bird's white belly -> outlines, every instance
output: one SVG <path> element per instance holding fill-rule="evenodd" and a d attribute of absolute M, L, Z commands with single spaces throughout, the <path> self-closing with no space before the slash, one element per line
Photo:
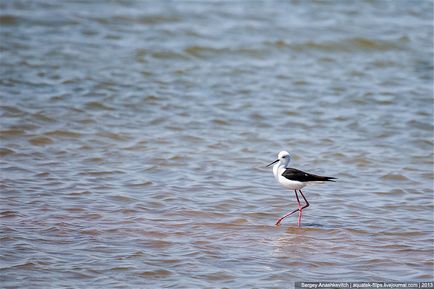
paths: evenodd
<path fill-rule="evenodd" d="M 306 186 L 307 183 L 305 183 L 298 181 L 290 180 L 280 175 L 279 174 L 278 180 L 281 185 L 292 190 L 299 190 Z"/>

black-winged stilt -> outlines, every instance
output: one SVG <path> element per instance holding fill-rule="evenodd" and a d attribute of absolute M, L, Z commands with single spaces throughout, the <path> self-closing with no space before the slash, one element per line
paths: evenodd
<path fill-rule="evenodd" d="M 300 227 L 302 215 L 302 210 L 308 207 L 309 203 L 305 197 L 301 189 L 305 187 L 306 185 L 319 182 L 329 181 L 333 181 L 337 178 L 331 177 L 321 176 L 304 172 L 300 170 L 293 168 L 289 168 L 288 165 L 291 159 L 289 153 L 285 151 L 280 151 L 277 158 L 278 159 L 267 165 L 267 167 L 274 164 L 273 169 L 273 173 L 276 179 L 281 185 L 294 191 L 298 204 L 298 208 L 286 214 L 277 220 L 275 225 L 279 225 L 282 220 L 296 212 L 299 211 L 298 223 L 298 227 Z M 298 195 L 297 190 L 299 191 L 304 200 L 306 204 L 302 207 Z"/>

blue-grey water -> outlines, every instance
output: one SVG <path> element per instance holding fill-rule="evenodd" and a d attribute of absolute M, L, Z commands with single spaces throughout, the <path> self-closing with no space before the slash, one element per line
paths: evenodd
<path fill-rule="evenodd" d="M 1 246 L 0 279 L 2 288 L 291 288 L 296 281 L 428 281 L 433 279 L 433 11 L 433 1 L 132 1 L 0 1 L 1 192 L 0 197 Z M 292 166 L 317 174 L 339 177 L 337 182 L 306 187 L 304 192 L 312 206 L 304 210 L 302 228 L 297 228 L 297 216 L 291 216 L 276 228 L 275 219 L 296 207 L 294 193 L 279 186 L 266 166 L 283 148 L 292 154 Z"/>

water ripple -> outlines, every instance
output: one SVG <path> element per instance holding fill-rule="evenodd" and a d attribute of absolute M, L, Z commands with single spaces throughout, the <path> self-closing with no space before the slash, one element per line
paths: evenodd
<path fill-rule="evenodd" d="M 432 28 L 432 8 L 426 1 L 416 5 L 383 1 L 360 1 L 350 6 L 337 2 L 226 2 L 213 3 L 195 1 L 179 3 L 114 1 L 101 5 L 98 1 L 40 2 L 1 2 L 2 41 L 0 159 L 0 218 L 2 225 L 2 286 L 9 288 L 146 288 L 288 288 L 297 280 L 320 281 L 364 280 L 385 281 L 432 281 L 433 194 Z M 280 226 L 273 226 L 278 217 L 297 207 L 294 194 L 277 185 L 267 165 L 282 148 L 291 152 L 293 166 L 315 173 L 339 177 L 336 183 L 310 186 L 304 190 L 311 206 L 303 211 L 303 228 L 297 228 L 297 215 L 288 217 Z"/>

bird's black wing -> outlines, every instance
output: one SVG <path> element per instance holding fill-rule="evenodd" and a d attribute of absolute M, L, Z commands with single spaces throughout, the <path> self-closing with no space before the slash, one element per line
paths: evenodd
<path fill-rule="evenodd" d="M 328 177 L 316 175 L 304 172 L 300 170 L 293 168 L 287 168 L 282 174 L 282 176 L 290 180 L 298 181 L 302 182 L 321 181 L 332 181 L 337 178 L 332 177 Z"/>

